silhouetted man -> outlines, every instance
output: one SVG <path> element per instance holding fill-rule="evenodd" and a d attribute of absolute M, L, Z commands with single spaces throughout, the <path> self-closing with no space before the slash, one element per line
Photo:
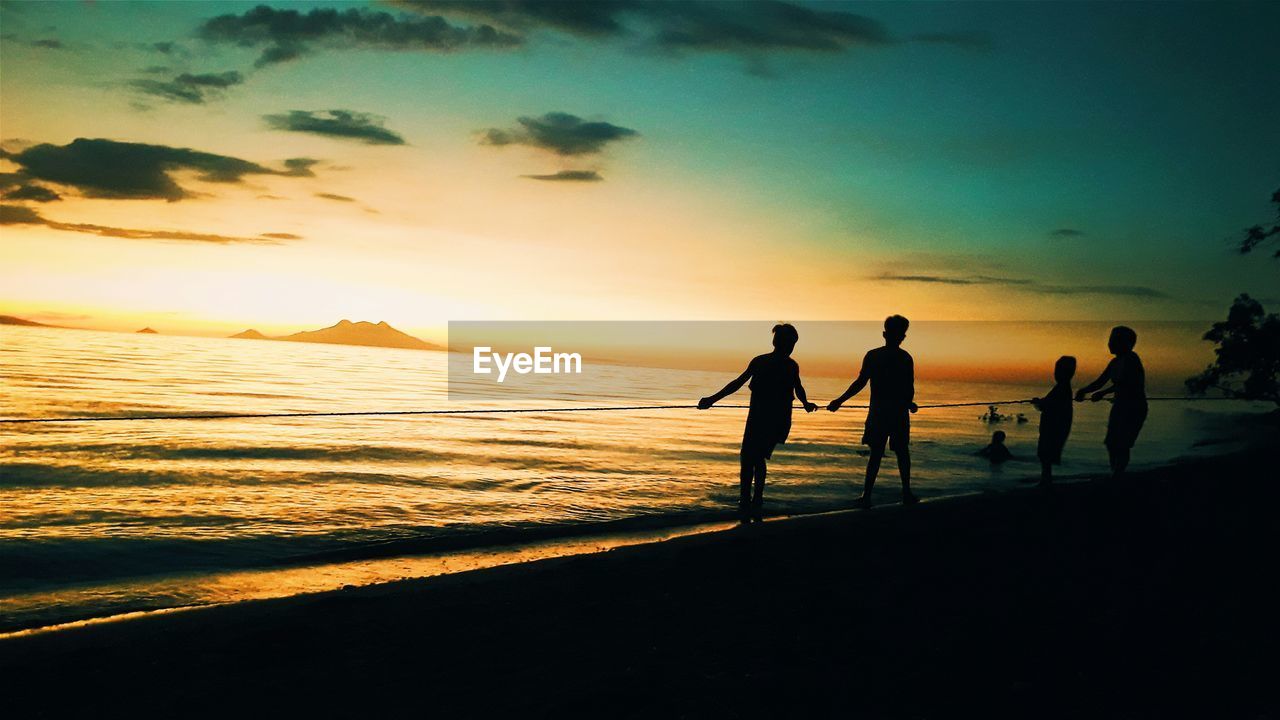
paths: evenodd
<path fill-rule="evenodd" d="M 863 494 L 859 502 L 864 509 L 871 507 L 871 493 L 887 446 L 896 453 L 903 490 L 903 505 L 911 505 L 919 502 L 910 489 L 909 415 L 918 409 L 914 401 L 914 366 L 912 356 L 900 347 L 910 324 L 904 316 L 892 315 L 884 321 L 885 346 L 871 350 L 865 355 L 859 375 L 842 395 L 828 404 L 828 410 L 835 413 L 846 401 L 859 393 L 867 384 L 871 384 L 870 406 L 865 423 L 863 441 L 870 449 Z"/>
<path fill-rule="evenodd" d="M 818 407 L 809 401 L 800 379 L 799 366 L 791 356 L 798 339 L 798 332 L 791 324 L 779 324 L 772 328 L 774 350 L 751 360 L 746 370 L 714 395 L 702 398 L 698 404 L 699 409 L 708 409 L 721 399 L 734 393 L 750 380 L 750 402 L 741 449 L 739 515 L 743 523 L 762 520 L 762 497 L 767 471 L 767 462 L 777 444 L 786 442 L 790 430 L 793 399 L 799 398 L 806 412 L 813 412 Z"/>
<path fill-rule="evenodd" d="M 1131 451 L 1148 415 L 1148 404 L 1145 392 L 1145 373 L 1140 357 L 1133 351 L 1137 341 L 1136 332 L 1127 326 L 1117 326 L 1111 331 L 1107 347 L 1115 356 L 1097 379 L 1077 392 L 1075 401 L 1082 401 L 1087 394 L 1092 393 L 1091 400 L 1096 402 L 1110 394 L 1114 394 L 1113 404 L 1110 412 L 1107 432 L 1104 442 L 1108 450 L 1112 477 L 1121 477 L 1128 466 Z M 1110 386 L 1100 390 L 1110 381 Z"/>

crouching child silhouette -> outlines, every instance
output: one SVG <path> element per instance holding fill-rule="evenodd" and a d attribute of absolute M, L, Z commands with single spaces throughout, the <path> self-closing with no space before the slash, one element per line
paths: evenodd
<path fill-rule="evenodd" d="M 742 522 L 762 520 L 763 493 L 767 470 L 767 463 L 776 445 L 787 441 L 790 429 L 793 398 L 799 398 L 806 412 L 813 412 L 818 407 L 809 401 L 801 382 L 798 364 L 790 357 L 798 340 L 798 332 L 791 324 L 779 324 L 772 328 L 774 350 L 751 360 L 746 370 L 717 393 L 701 399 L 698 404 L 699 409 L 708 409 L 720 400 L 734 393 L 750 380 L 750 402 L 741 448 L 739 516 Z"/>
<path fill-rule="evenodd" d="M 862 442 L 868 446 L 870 454 L 860 506 L 870 508 L 872 491 L 887 445 L 897 456 L 904 505 L 914 505 L 918 500 L 910 488 L 909 415 L 918 409 L 914 401 L 914 368 L 912 356 L 900 347 L 905 338 L 909 325 L 908 319 L 900 315 L 892 315 L 885 320 L 883 334 L 885 346 L 866 352 L 860 372 L 844 394 L 829 403 L 826 409 L 835 413 L 847 400 L 856 395 L 870 382 L 871 388 L 870 406 L 866 418 Z"/>
<path fill-rule="evenodd" d="M 1040 485 L 1045 486 L 1052 484 L 1052 466 L 1061 463 L 1062 453 L 1071 430 L 1073 413 L 1071 382 L 1077 367 L 1076 357 L 1062 355 L 1055 364 L 1054 373 L 1055 386 L 1042 398 L 1033 398 L 1032 403 L 1041 413 L 1037 454 L 1042 470 Z"/>

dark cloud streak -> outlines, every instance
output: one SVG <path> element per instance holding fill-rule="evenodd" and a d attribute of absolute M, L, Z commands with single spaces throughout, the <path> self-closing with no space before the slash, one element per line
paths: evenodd
<path fill-rule="evenodd" d="M 292 110 L 285 114 L 264 115 L 263 119 L 269 127 L 277 130 L 306 133 L 341 139 L 356 140 L 366 144 L 383 145 L 405 145 L 404 137 L 385 127 L 385 118 L 366 113 L 337 109 L 324 111 L 312 111 Z"/>
<path fill-rule="evenodd" d="M 338 194 L 328 193 L 316 193 L 315 197 L 334 201 L 350 203 L 357 202 L 355 198 Z"/>
<path fill-rule="evenodd" d="M 181 73 L 171 80 L 165 81 L 144 78 L 131 81 L 130 86 L 143 93 L 171 101 L 192 104 L 202 104 L 221 95 L 226 89 L 244 83 L 244 76 L 235 70 L 221 73 L 201 74 Z"/>
<path fill-rule="evenodd" d="M 24 200 L 38 202 L 53 202 L 61 199 L 61 196 L 56 192 L 48 188 L 42 186 L 30 184 L 22 184 L 11 190 L 3 190 L 3 196 L 5 200 Z"/>
<path fill-rule="evenodd" d="M 825 10 L 821 6 L 773 0 L 728 1 L 684 0 L 672 2 L 645 0 L 390 0 L 391 4 L 422 13 L 435 13 L 482 22 L 523 34 L 545 29 L 596 41 L 619 41 L 672 52 L 728 52 L 750 57 L 765 53 L 788 52 L 844 52 L 856 47 L 878 47 L 911 42 L 951 46 L 982 51 L 992 46 L 988 36 L 974 32 L 937 32 L 914 35 L 905 41 L 894 38 L 882 24 L 872 18 L 841 10 Z"/>
<path fill-rule="evenodd" d="M 481 144 L 500 146 L 518 144 L 544 149 L 563 156 L 578 156 L 600 153 L 610 143 L 638 136 L 638 131 L 601 121 L 586 121 L 574 115 L 561 112 L 552 112 L 539 117 L 521 117 L 517 119 L 518 127 L 507 129 L 491 128 L 481 132 Z"/>
<path fill-rule="evenodd" d="M 591 170 L 565 170 L 550 174 L 532 174 L 522 175 L 523 178 L 541 181 L 564 182 L 600 182 L 604 179 L 597 171 Z"/>
<path fill-rule="evenodd" d="M 439 16 L 423 17 L 399 15 L 359 8 L 340 10 L 325 8 L 313 9 L 305 13 L 291 9 L 275 9 L 261 4 L 241 15 L 227 14 L 209 19 L 198 28 L 198 35 L 208 41 L 263 49 L 255 65 L 261 67 L 295 59 L 312 51 L 318 46 L 341 49 L 371 48 L 404 51 L 451 52 L 469 49 L 502 49 L 521 45 L 522 38 L 486 25 L 467 27 L 455 26 Z"/>
<path fill-rule="evenodd" d="M 571 0 L 392 0 L 394 5 L 418 11 L 465 17 L 521 32 L 550 29 L 592 39 L 643 40 L 644 44 L 671 51 L 694 51 L 751 53 L 777 51 L 840 52 L 859 45 L 885 45 L 894 41 L 881 24 L 868 17 L 844 11 L 828 11 L 779 0 L 758 0 L 750 2 L 711 2 L 696 0 L 677 2 L 655 2 L 648 0 L 596 0 L 588 3 Z"/>
<path fill-rule="evenodd" d="M 256 237 L 242 237 L 180 231 L 123 228 L 81 223 L 65 223 L 46 218 L 30 207 L 7 205 L 0 205 L 0 225 L 38 225 L 61 231 L 124 239 L 206 243 L 213 244 L 244 244 L 275 245 L 286 239 L 300 239 L 299 236 L 283 233 L 269 233 Z"/>
<path fill-rule="evenodd" d="M 960 276 L 885 273 L 871 279 L 879 281 L 938 284 L 962 286 L 1010 286 L 1041 294 L 1052 295 L 1106 295 L 1144 299 L 1169 299 L 1169 295 L 1161 291 L 1144 286 L 1124 285 L 1060 285 L 1043 283 L 1035 279 L 977 275 L 966 275 Z"/>
<path fill-rule="evenodd" d="M 234 184 L 251 175 L 311 176 L 310 167 L 316 160 L 298 158 L 287 160 L 285 170 L 272 169 L 247 160 L 184 148 L 107 140 L 79 138 L 66 145 L 38 144 L 17 152 L 5 153 L 8 159 L 20 166 L 20 177 L 76 188 L 87 197 L 126 199 L 161 199 L 176 201 L 195 196 L 179 185 L 172 175 L 179 171 L 195 171 L 198 179 L 206 182 Z"/>

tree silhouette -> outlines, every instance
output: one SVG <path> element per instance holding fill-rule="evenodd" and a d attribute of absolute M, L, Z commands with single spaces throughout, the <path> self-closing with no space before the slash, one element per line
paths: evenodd
<path fill-rule="evenodd" d="M 1245 235 L 1240 244 L 1239 249 L 1242 254 L 1248 254 L 1260 245 L 1280 235 L 1280 224 L 1275 224 L 1268 229 L 1261 225 L 1256 225 L 1246 230 Z M 1277 207 L 1277 217 L 1280 218 L 1280 188 L 1272 196 L 1271 200 Z M 1273 256 L 1275 258 L 1280 258 L 1280 248 L 1278 248 Z"/>
<path fill-rule="evenodd" d="M 1216 360 L 1202 372 L 1186 381 L 1187 389 L 1196 395 L 1211 389 L 1219 390 L 1229 397 L 1271 401 L 1280 404 L 1280 315 L 1266 313 L 1260 302 L 1243 293 L 1234 302 L 1229 311 L 1227 321 L 1215 323 L 1202 339 L 1215 343 Z"/>

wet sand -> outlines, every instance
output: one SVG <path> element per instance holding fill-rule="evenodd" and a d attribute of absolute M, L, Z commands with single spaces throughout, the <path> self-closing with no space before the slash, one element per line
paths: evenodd
<path fill-rule="evenodd" d="M 1280 525 L 1275 516 L 1279 491 L 1260 455 L 1242 455 L 1215 463 L 1193 462 L 1111 483 L 1063 485 L 1046 494 L 1032 488 L 922 504 L 794 519 L 594 554 L 314 595 L 158 615 L 0 641 L 0 682 L 8 717 L 130 714 L 144 716 L 366 716 L 385 711 L 397 716 L 784 717 L 840 716 L 921 718 L 987 715 L 1031 717 L 1278 717 L 1273 654 L 1280 636 L 1273 589 Z"/>

